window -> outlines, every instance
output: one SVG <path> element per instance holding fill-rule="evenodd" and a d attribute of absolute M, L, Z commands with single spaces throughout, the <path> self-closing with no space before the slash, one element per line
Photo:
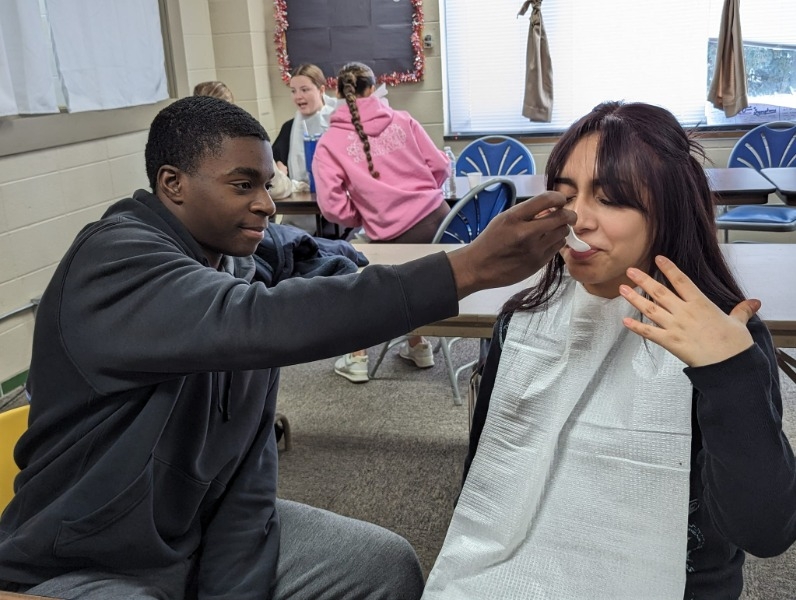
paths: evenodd
<path fill-rule="evenodd" d="M 737 116 L 730 118 L 725 117 L 724 113 L 709 106 L 706 108 L 708 125 L 740 124 L 757 122 L 764 120 L 796 120 L 796 45 L 775 45 L 744 41 L 744 56 L 747 75 L 748 97 L 751 105 L 740 112 Z M 711 38 L 708 43 L 708 83 L 712 80 L 715 65 L 717 38 Z"/>
<path fill-rule="evenodd" d="M 0 146 L 0 157 L 133 132 L 147 130 L 154 116 L 171 101 L 165 100 L 154 104 L 147 104 L 125 108 L 74 113 L 62 113 L 1 117 L 0 123 L 4 143 Z M 188 82 L 179 0 L 158 0 L 162 30 L 158 38 L 165 50 L 169 95 L 172 98 L 190 94 Z M 36 11 L 42 19 L 42 28 L 49 33 L 49 25 L 41 10 L 42 6 L 37 0 Z M 57 90 L 60 86 L 57 71 L 52 71 L 52 81 Z M 58 99 L 59 105 L 64 99 L 62 94 Z"/>
<path fill-rule="evenodd" d="M 611 0 L 609 5 L 591 0 L 549 0 L 541 7 L 553 65 L 554 99 L 551 123 L 532 123 L 521 115 L 524 86 L 528 16 L 515 18 L 519 2 L 490 3 L 471 0 L 445 0 L 442 14 L 445 42 L 443 50 L 446 135 L 477 135 L 489 133 L 557 134 L 602 100 L 643 101 L 664 106 L 673 112 L 685 126 L 732 126 L 772 120 L 796 120 L 796 95 L 793 57 L 796 44 L 796 4 L 789 0 L 759 0 L 742 3 L 741 18 L 749 76 L 750 108 L 730 120 L 706 101 L 710 80 L 708 55 L 714 55 L 723 0 L 670 0 L 666 3 L 631 0 Z"/>

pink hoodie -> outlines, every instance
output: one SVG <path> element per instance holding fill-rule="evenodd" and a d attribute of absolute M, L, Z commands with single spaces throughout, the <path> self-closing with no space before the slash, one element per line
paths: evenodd
<path fill-rule="evenodd" d="M 362 143 L 355 131 L 347 104 L 341 103 L 331 116 L 329 129 L 321 136 L 314 155 L 312 169 L 315 180 L 317 201 L 324 218 L 347 227 L 363 226 L 368 237 L 374 240 L 389 240 L 405 232 L 437 208 L 444 200 L 441 188 L 450 171 L 449 159 L 435 145 L 419 123 L 406 112 L 394 110 L 382 103 L 377 96 L 357 99 L 357 103 L 364 131 L 369 137 L 373 164 L 380 177 L 374 179 L 369 171 Z"/>

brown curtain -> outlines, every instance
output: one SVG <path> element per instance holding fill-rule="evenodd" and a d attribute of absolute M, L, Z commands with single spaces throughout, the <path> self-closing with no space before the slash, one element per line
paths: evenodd
<path fill-rule="evenodd" d="M 727 117 L 732 117 L 748 106 L 747 87 L 747 79 L 744 61 L 740 17 L 740 0 L 725 0 L 723 6 L 714 74 L 707 99 L 718 109 L 722 109 Z"/>
<path fill-rule="evenodd" d="M 544 27 L 541 11 L 542 0 L 526 0 L 520 9 L 519 16 L 524 15 L 530 5 L 532 7 L 526 53 L 526 81 L 522 115 L 534 122 L 551 122 L 553 96 L 552 67 L 547 39 Z"/>

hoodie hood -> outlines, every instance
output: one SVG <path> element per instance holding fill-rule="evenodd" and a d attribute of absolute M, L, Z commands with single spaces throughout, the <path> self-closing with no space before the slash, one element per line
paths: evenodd
<path fill-rule="evenodd" d="M 394 111 L 384 104 L 379 97 L 372 95 L 366 98 L 357 98 L 357 106 L 364 131 L 369 136 L 374 137 L 378 136 L 392 123 Z M 351 112 L 345 100 L 340 100 L 337 108 L 330 118 L 332 124 L 343 129 L 354 131 L 354 126 L 351 120 Z"/>
<path fill-rule="evenodd" d="M 209 267 L 209 263 L 200 246 L 178 218 L 166 208 L 158 197 L 147 190 L 139 189 L 133 194 L 132 198 L 127 198 L 113 204 L 101 218 L 127 218 L 150 224 L 168 233 L 174 241 L 178 243 L 184 253 L 203 265 Z M 226 265 L 225 270 L 236 277 L 251 281 L 255 272 L 254 260 L 252 256 L 244 257 L 224 257 L 221 265 Z"/>

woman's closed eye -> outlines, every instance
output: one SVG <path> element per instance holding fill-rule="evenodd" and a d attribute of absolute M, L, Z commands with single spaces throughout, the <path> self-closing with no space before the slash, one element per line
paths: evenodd
<path fill-rule="evenodd" d="M 570 186 L 562 185 L 553 186 L 553 190 L 558 192 L 565 196 L 566 203 L 572 202 L 577 196 L 577 191 Z"/>
<path fill-rule="evenodd" d="M 578 190 L 571 186 L 565 183 L 554 187 L 554 190 L 559 192 L 565 196 L 565 200 L 567 204 L 572 203 L 578 196 Z M 600 188 L 595 189 L 592 196 L 593 200 L 604 206 L 621 206 L 621 204 L 607 197 L 603 192 L 601 186 Z"/>
<path fill-rule="evenodd" d="M 606 206 L 620 206 L 620 204 L 606 197 L 602 196 L 597 196 L 597 201 Z"/>
<path fill-rule="evenodd" d="M 600 204 L 609 207 L 619 207 L 623 206 L 623 205 L 611 199 L 601 195 L 594 196 L 594 200 Z M 569 204 L 576 200 L 578 194 L 573 192 L 567 193 L 562 191 L 564 194 L 566 203 Z"/>

